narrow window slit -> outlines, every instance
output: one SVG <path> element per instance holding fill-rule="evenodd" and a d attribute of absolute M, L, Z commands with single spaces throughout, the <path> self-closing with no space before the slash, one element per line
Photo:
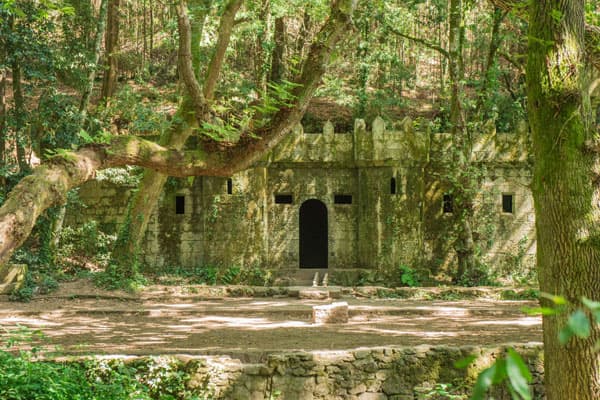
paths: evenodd
<path fill-rule="evenodd" d="M 275 197 L 275 203 L 278 204 L 293 204 L 293 196 L 289 194 L 276 194 Z"/>
<path fill-rule="evenodd" d="M 233 193 L 233 183 L 231 178 L 230 178 L 228 179 L 227 180 L 227 194 L 230 195 Z"/>
<path fill-rule="evenodd" d="M 337 204 L 352 204 L 352 195 L 343 195 L 339 194 L 341 195 L 334 195 L 334 203 Z"/>
<path fill-rule="evenodd" d="M 505 213 L 514 213 L 514 196 L 511 194 L 503 194 L 502 197 L 502 211 Z"/>
<path fill-rule="evenodd" d="M 390 181 L 390 193 L 393 195 L 397 194 L 396 179 L 395 177 L 392 177 Z"/>
<path fill-rule="evenodd" d="M 443 213 L 453 213 L 453 196 L 450 194 L 444 194 L 443 196 L 442 207 Z"/>
<path fill-rule="evenodd" d="M 185 196 L 176 196 L 175 199 L 175 213 L 178 214 L 185 214 Z"/>

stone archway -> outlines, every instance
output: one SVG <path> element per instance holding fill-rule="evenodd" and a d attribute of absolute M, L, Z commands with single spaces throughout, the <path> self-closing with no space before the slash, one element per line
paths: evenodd
<path fill-rule="evenodd" d="M 326 205 L 320 201 L 315 199 L 311 199 L 304 202 L 300 207 L 299 228 L 300 232 L 299 239 L 300 268 L 328 268 L 328 214 Z"/>

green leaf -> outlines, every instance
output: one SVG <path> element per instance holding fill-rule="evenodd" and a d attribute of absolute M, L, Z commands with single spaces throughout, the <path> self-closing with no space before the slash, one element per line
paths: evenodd
<path fill-rule="evenodd" d="M 525 400 L 529 400 L 532 399 L 528 383 L 531 382 L 532 378 L 531 374 L 521 356 L 513 349 L 509 348 L 507 352 L 506 363 L 506 369 L 510 384 L 510 385 L 521 398 Z"/>
<path fill-rule="evenodd" d="M 477 359 L 477 355 L 470 355 L 466 357 L 459 360 L 454 363 L 454 367 L 458 369 L 463 369 L 468 367 L 471 363 Z"/>
<path fill-rule="evenodd" d="M 485 400 L 485 395 L 488 390 L 493 384 L 494 378 L 497 372 L 497 365 L 495 362 L 492 366 L 486 369 L 480 373 L 474 386 L 472 395 L 470 400 Z"/>
<path fill-rule="evenodd" d="M 526 307 L 522 307 L 521 311 L 529 315 L 555 315 L 559 313 L 559 311 L 555 309 L 547 307 L 536 307 L 532 308 Z"/>
<path fill-rule="evenodd" d="M 583 310 L 577 310 L 570 316 L 567 325 L 571 330 L 573 334 L 581 338 L 588 338 L 591 333 L 591 325 L 589 320 L 587 316 Z"/>
<path fill-rule="evenodd" d="M 563 345 L 567 343 L 573 335 L 573 333 L 571 329 L 567 326 L 560 330 L 558 337 L 559 337 L 559 342 Z"/>
<path fill-rule="evenodd" d="M 557 305 L 564 305 L 568 304 L 568 301 L 563 296 L 553 295 L 548 293 L 540 292 L 540 296 L 544 298 L 548 299 Z"/>
<path fill-rule="evenodd" d="M 83 129 L 81 129 L 78 134 L 78 136 L 82 139 L 85 144 L 93 142 L 93 138 Z"/>
<path fill-rule="evenodd" d="M 593 311 L 600 310 L 600 302 L 597 302 L 583 297 L 582 299 L 582 303 L 588 308 Z"/>

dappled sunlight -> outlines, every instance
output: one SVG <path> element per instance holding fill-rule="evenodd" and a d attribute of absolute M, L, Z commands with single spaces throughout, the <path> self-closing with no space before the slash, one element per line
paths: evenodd
<path fill-rule="evenodd" d="M 481 324 L 490 325 L 514 326 L 516 325 L 529 326 L 535 326 L 540 324 L 540 317 L 524 317 L 519 319 L 501 320 L 492 321 L 478 322 L 474 322 L 470 325 L 483 325 Z"/>
<path fill-rule="evenodd" d="M 265 352 L 326 349 L 337 350 L 379 346 L 413 346 L 423 344 L 495 345 L 514 342 L 541 342 L 541 318 L 523 315 L 519 310 L 527 302 L 459 301 L 441 301 L 429 302 L 393 300 L 349 299 L 349 323 L 331 324 L 312 324 L 312 306 L 329 303 L 323 301 L 311 300 L 262 298 L 258 299 L 219 299 L 173 303 L 148 301 L 131 303 L 88 300 L 80 300 L 62 305 L 60 309 L 42 309 L 47 304 L 41 302 L 34 306 L 25 304 L 22 312 L 15 308 L 0 310 L 0 326 L 8 332 L 20 325 L 41 330 L 52 344 L 59 345 L 64 353 L 90 353 L 161 354 L 182 352 L 193 354 L 226 354 L 233 353 L 261 354 Z"/>

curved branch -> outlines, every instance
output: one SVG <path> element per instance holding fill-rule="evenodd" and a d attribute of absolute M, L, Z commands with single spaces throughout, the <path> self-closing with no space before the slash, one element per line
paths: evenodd
<path fill-rule="evenodd" d="M 430 42 L 424 39 L 414 37 L 397 30 L 388 23 L 386 23 L 386 26 L 389 31 L 396 35 L 414 42 L 428 48 L 438 52 L 447 59 L 451 58 L 449 52 L 438 44 Z"/>

